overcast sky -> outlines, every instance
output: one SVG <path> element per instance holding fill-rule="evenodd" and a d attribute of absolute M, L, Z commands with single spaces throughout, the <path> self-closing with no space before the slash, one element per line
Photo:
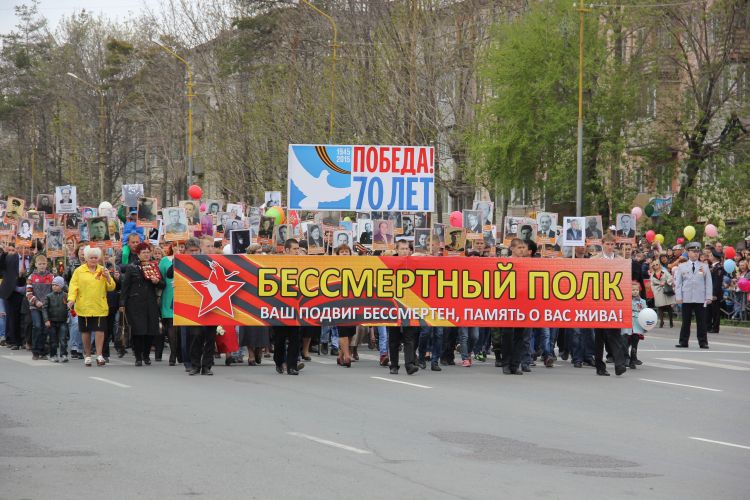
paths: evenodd
<path fill-rule="evenodd" d="M 41 0 L 39 7 L 40 13 L 48 19 L 50 30 L 54 31 L 60 19 L 64 15 L 68 16 L 74 12 L 85 9 L 96 14 L 102 13 L 107 17 L 114 19 L 122 19 L 128 17 L 128 13 L 136 13 L 140 11 L 147 5 L 152 8 L 159 5 L 159 0 Z M 25 3 L 31 5 L 31 1 L 25 2 L 21 0 L 0 0 L 0 33 L 7 33 L 14 29 L 16 22 L 16 18 L 14 14 L 14 6 Z"/>

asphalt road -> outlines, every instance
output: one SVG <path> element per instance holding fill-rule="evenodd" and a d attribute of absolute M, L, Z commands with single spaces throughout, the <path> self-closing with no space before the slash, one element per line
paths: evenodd
<path fill-rule="evenodd" d="M 259 367 L 216 365 L 214 377 L 188 377 L 181 366 L 169 367 L 166 362 L 135 368 L 129 356 L 102 368 L 30 360 L 30 353 L 0 348 L 0 499 L 172 498 L 197 497 L 207 498 L 320 499 L 353 498 L 502 498 L 510 495 L 537 498 L 578 498 L 596 495 L 605 498 L 748 498 L 750 459 L 750 335 L 739 332 L 710 336 L 711 350 L 675 350 L 676 331 L 662 330 L 643 341 L 639 354 L 645 365 L 620 377 L 597 377 L 592 368 L 577 369 L 562 361 L 551 370 L 540 366 L 522 377 L 502 375 L 490 360 L 470 367 L 444 367 L 444 371 L 392 376 L 377 364 L 376 352 L 362 348 L 362 360 L 349 369 L 336 366 L 334 357 L 314 357 L 299 377 L 277 375 L 269 359 Z"/>

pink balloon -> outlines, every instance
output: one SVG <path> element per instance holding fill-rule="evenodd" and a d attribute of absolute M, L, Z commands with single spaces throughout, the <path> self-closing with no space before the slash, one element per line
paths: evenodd
<path fill-rule="evenodd" d="M 462 227 L 463 220 L 461 211 L 455 211 L 450 214 L 449 221 L 451 227 Z"/>
<path fill-rule="evenodd" d="M 201 203 L 200 207 L 200 211 L 203 212 L 207 211 L 206 210 L 206 205 L 205 203 Z"/>
<path fill-rule="evenodd" d="M 680 245 L 684 243 L 685 239 L 681 237 L 679 237 L 679 239 L 678 237 L 676 241 L 678 245 L 679 243 Z"/>
<path fill-rule="evenodd" d="M 650 230 L 646 232 L 645 235 L 646 240 L 650 243 L 654 241 L 656 235 L 655 231 L 651 230 Z"/>
<path fill-rule="evenodd" d="M 641 208 L 639 207 L 633 207 L 631 210 L 631 214 L 637 221 L 643 214 L 643 212 Z"/>
<path fill-rule="evenodd" d="M 716 227 L 712 224 L 707 224 L 704 231 L 706 236 L 713 238 L 717 237 L 718 235 L 718 231 Z"/>
<path fill-rule="evenodd" d="M 750 292 L 750 280 L 744 277 L 739 279 L 737 285 L 739 290 L 743 292 Z"/>

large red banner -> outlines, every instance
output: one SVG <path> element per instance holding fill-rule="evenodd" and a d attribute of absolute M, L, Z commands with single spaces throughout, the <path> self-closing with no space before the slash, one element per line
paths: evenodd
<path fill-rule="evenodd" d="M 452 258 L 436 257 L 359 257 L 258 255 L 178 255 L 175 260 L 175 325 L 277 325 L 370 324 L 451 326 L 628 328 L 632 325 L 630 264 L 629 260 Z"/>

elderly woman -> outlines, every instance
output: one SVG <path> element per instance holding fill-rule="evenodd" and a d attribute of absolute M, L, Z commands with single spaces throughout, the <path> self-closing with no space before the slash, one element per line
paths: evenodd
<path fill-rule="evenodd" d="M 152 343 L 159 332 L 159 310 L 157 290 L 165 287 L 165 282 L 158 268 L 158 263 L 151 261 L 151 245 L 145 242 L 137 244 L 135 250 L 137 261 L 123 269 L 120 302 L 120 311 L 125 313 L 129 325 L 131 329 L 131 335 L 135 357 L 135 366 L 150 365 L 150 352 Z"/>
<path fill-rule="evenodd" d="M 650 266 L 650 279 L 654 296 L 654 304 L 657 309 L 660 322 L 659 328 L 664 327 L 664 314 L 668 314 L 670 327 L 673 328 L 673 314 L 672 307 L 676 302 L 676 298 L 674 292 L 674 281 L 670 272 L 658 261 L 653 261 Z M 665 293 L 670 287 L 672 291 L 672 294 Z"/>
<path fill-rule="evenodd" d="M 81 333 L 86 366 L 92 366 L 91 351 L 91 333 L 95 333 L 95 343 L 97 354 L 97 366 L 105 366 L 105 360 L 102 354 L 105 337 L 106 321 L 109 311 L 107 300 L 107 292 L 114 291 L 116 284 L 109 271 L 100 264 L 102 257 L 102 249 L 86 246 L 83 251 L 85 262 L 74 271 L 69 284 L 68 301 L 68 307 L 74 310 L 78 317 L 78 328 Z"/>

